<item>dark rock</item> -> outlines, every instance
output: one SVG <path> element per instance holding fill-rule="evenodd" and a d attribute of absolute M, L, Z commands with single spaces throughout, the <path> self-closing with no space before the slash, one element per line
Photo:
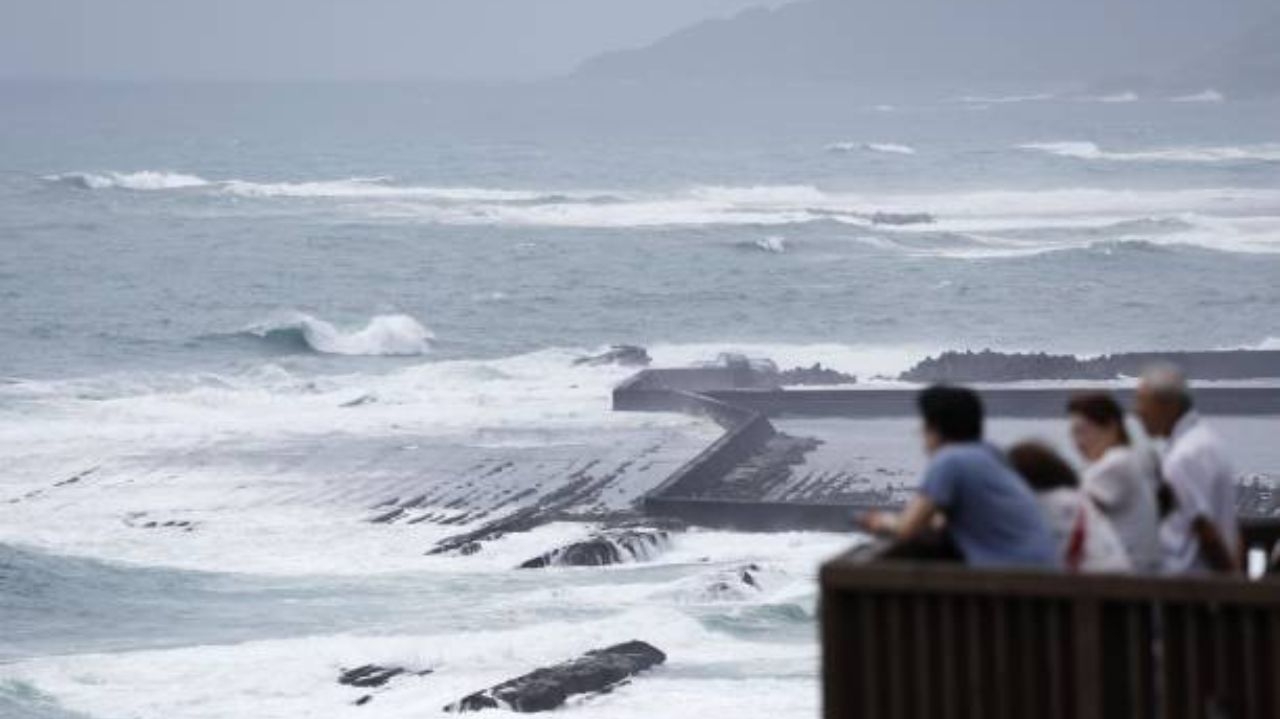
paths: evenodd
<path fill-rule="evenodd" d="M 621 366 L 648 366 L 652 361 L 645 348 L 631 345 L 614 345 L 601 354 L 579 358 L 574 361 L 574 366 L 600 366 L 613 364 Z"/>
<path fill-rule="evenodd" d="M 669 533 L 664 530 L 640 529 L 614 529 L 600 532 L 585 540 L 561 547 L 529 560 L 520 565 L 521 569 L 542 568 L 552 566 L 605 566 L 649 558 L 669 542 Z"/>
<path fill-rule="evenodd" d="M 377 523 L 384 524 L 393 522 L 406 514 L 406 509 L 397 507 L 387 512 L 367 520 L 372 523 Z"/>
<path fill-rule="evenodd" d="M 761 572 L 761 568 L 753 563 L 733 569 L 723 570 L 715 574 L 713 579 L 704 588 L 701 593 L 701 598 L 705 601 L 721 602 L 726 601 L 745 601 L 759 595 L 763 588 L 758 576 Z"/>
<path fill-rule="evenodd" d="M 807 368 L 795 368 L 783 371 L 777 373 L 778 383 L 782 385 L 835 385 L 854 384 L 858 381 L 856 376 L 843 373 L 823 366 L 818 362 Z"/>
<path fill-rule="evenodd" d="M 463 545 L 458 549 L 458 553 L 463 556 L 471 556 L 482 550 L 482 543 L 473 541 Z"/>
<path fill-rule="evenodd" d="M 357 706 L 362 706 L 368 703 L 372 700 L 372 695 L 364 695 L 358 699 L 353 704 Z"/>
<path fill-rule="evenodd" d="M 343 671 L 338 678 L 338 682 L 343 685 L 365 688 L 378 687 L 385 685 L 391 678 L 407 673 L 406 669 L 398 667 L 384 667 L 376 665 L 365 665 L 352 669 Z"/>
<path fill-rule="evenodd" d="M 1191 380 L 1259 379 L 1280 377 L 1280 351 L 1258 350 L 1187 352 L 1124 353 L 1088 358 L 1065 355 L 996 352 L 985 350 L 980 352 L 946 352 L 936 357 L 927 358 L 900 375 L 899 379 L 914 382 L 1004 382 L 1034 380 L 1112 380 L 1127 376 L 1137 376 L 1149 365 L 1159 362 L 1170 362 L 1181 367 Z"/>
<path fill-rule="evenodd" d="M 665 654 L 653 646 L 641 641 L 631 641 L 604 649 L 592 651 L 577 659 L 547 668 L 543 668 L 466 697 L 445 707 L 446 712 L 463 712 L 504 707 L 518 712 L 527 713 L 551 710 L 561 706 L 572 695 L 607 692 L 628 678 L 665 661 Z"/>
<path fill-rule="evenodd" d="M 946 352 L 935 358 L 927 358 L 902 374 L 900 380 L 916 382 L 972 382 L 977 381 L 1004 382 L 1034 380 L 1057 380 L 1074 379 L 1107 380 L 1117 378 L 1117 373 L 1103 358 L 1081 359 L 1071 355 L 1027 354 L 1007 354 L 985 350 L 981 352 Z"/>

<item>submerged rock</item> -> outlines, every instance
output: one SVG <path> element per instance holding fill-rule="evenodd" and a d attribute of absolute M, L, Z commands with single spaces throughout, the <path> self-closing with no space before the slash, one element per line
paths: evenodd
<path fill-rule="evenodd" d="M 535 671 L 473 694 L 445 707 L 445 711 L 454 712 L 476 711 L 491 708 L 504 708 L 523 713 L 545 711 L 558 708 L 572 695 L 607 692 L 628 678 L 665 661 L 666 657 L 662 651 L 643 641 L 631 641 L 603 649 L 589 652 L 577 659 Z"/>
<path fill-rule="evenodd" d="M 614 345 L 604 352 L 597 355 L 581 357 L 574 361 L 574 366 L 600 366 L 612 364 L 622 366 L 648 366 L 653 361 L 645 348 L 632 345 Z"/>
<path fill-rule="evenodd" d="M 666 530 L 654 529 L 628 528 L 601 531 L 585 540 L 566 545 L 526 561 L 520 565 L 521 569 L 540 568 L 552 566 L 603 566 L 648 559 L 655 555 L 668 544 L 670 536 Z"/>
<path fill-rule="evenodd" d="M 712 581 L 707 584 L 700 597 L 704 601 L 744 601 L 760 594 L 763 589 L 759 576 L 763 569 L 758 565 L 753 563 L 718 573 Z"/>
<path fill-rule="evenodd" d="M 392 679 L 398 676 L 409 674 L 416 676 L 424 676 L 431 673 L 430 669 L 417 672 L 412 672 L 402 667 L 387 667 L 371 664 L 343 671 L 339 675 L 338 682 L 343 685 L 364 688 L 371 688 L 384 686 Z"/>

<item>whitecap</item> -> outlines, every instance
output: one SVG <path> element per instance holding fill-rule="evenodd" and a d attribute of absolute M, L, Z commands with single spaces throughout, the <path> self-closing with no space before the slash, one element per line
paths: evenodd
<path fill-rule="evenodd" d="M 146 170 L 135 172 L 110 172 L 100 173 L 74 172 L 45 176 L 45 180 L 51 182 L 88 190 L 119 189 L 150 191 L 182 189 L 207 186 L 210 182 L 196 175 L 159 171 Z"/>
<path fill-rule="evenodd" d="M 375 315 L 362 329 L 344 332 L 328 322 L 304 313 L 288 313 L 277 318 L 246 328 L 242 333 L 272 342 L 298 346 L 322 354 L 361 356 L 405 356 L 422 355 L 429 352 L 434 335 L 414 318 L 404 314 Z"/>
<path fill-rule="evenodd" d="M 903 155 L 915 155 L 917 151 L 912 147 L 903 144 L 874 142 L 846 142 L 829 143 L 824 149 L 829 152 L 847 153 L 852 152 L 866 152 Z"/>
<path fill-rule="evenodd" d="M 1258 162 L 1280 162 L 1280 143 L 1266 143 L 1238 146 L 1178 146 L 1126 151 L 1105 150 L 1096 143 L 1087 141 L 1056 141 L 1019 145 L 1020 149 L 1040 152 L 1063 157 L 1086 160 L 1121 162 L 1203 163 Z"/>
<path fill-rule="evenodd" d="M 1207 89 L 1201 92 L 1172 97 L 1169 101 L 1184 103 L 1221 103 L 1226 101 L 1225 96 L 1217 90 L 1211 89 Z"/>

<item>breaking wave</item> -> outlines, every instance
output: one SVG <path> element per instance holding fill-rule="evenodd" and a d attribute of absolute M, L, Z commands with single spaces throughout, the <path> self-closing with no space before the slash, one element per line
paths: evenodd
<path fill-rule="evenodd" d="M 284 351 L 306 351 L 324 354 L 355 356 L 414 356 L 428 354 L 434 335 L 414 318 L 403 314 L 376 315 L 361 329 L 344 332 L 331 323 L 303 313 L 290 313 L 269 321 L 248 327 L 236 335 L 258 339 Z"/>
<path fill-rule="evenodd" d="M 1106 151 L 1096 143 L 1084 141 L 1061 141 L 1059 142 L 1033 143 L 1018 146 L 1022 149 L 1047 153 L 1058 156 L 1086 160 L 1125 162 L 1208 163 L 1257 162 L 1280 162 L 1280 143 L 1268 143 L 1246 146 L 1199 146 L 1171 147 L 1129 151 Z"/>
<path fill-rule="evenodd" d="M 50 182 L 87 190 L 118 189 L 141 190 L 172 190 L 207 186 L 211 183 L 203 178 L 194 175 L 159 171 L 141 171 L 125 173 L 117 172 L 94 173 L 76 172 L 51 175 L 43 178 Z"/>
<path fill-rule="evenodd" d="M 619 228 L 752 227 L 762 236 L 779 228 L 813 224 L 859 228 L 880 244 L 927 252 L 948 251 L 948 237 L 976 238 L 969 251 L 1022 254 L 1063 249 L 1056 236 L 1072 232 L 1074 245 L 1108 239 L 1147 240 L 1194 245 L 1227 252 L 1280 252 L 1280 190 L 1269 188 L 1213 187 L 1189 189 L 1109 189 L 1085 187 L 1036 190 L 969 190 L 916 193 L 839 191 L 810 185 L 696 186 L 661 191 L 561 192 L 515 189 L 399 185 L 386 178 L 353 178 L 345 180 L 270 184 L 237 180 L 213 182 L 192 175 L 149 173 L 57 176 L 59 182 L 94 188 L 125 187 L 158 191 L 195 187 L 195 192 L 259 197 L 264 204 L 323 201 L 324 210 L 363 220 L 465 226 L 584 228 Z M 1091 161 L 1168 162 L 1280 162 L 1280 143 L 1239 147 L 1188 147 L 1126 152 L 1109 151 L 1087 142 L 1054 142 L 1020 146 L 1026 150 Z M 315 351 L 349 354 L 383 354 L 381 349 L 355 348 L 336 339 L 342 333 L 303 321 L 284 332 Z M 384 339 L 401 354 L 421 353 L 423 344 L 415 334 L 407 345 Z M 748 240 L 752 251 L 786 252 L 785 243 Z M 368 336 L 388 337 L 385 327 L 370 327 Z M 1098 228 L 1116 228 L 1117 233 L 1098 235 Z"/>

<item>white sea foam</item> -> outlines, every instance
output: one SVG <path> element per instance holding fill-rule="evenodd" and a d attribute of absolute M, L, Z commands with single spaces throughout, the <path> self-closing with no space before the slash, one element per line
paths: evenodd
<path fill-rule="evenodd" d="M 562 195 L 526 191 L 462 187 L 407 186 L 391 184 L 387 177 L 372 178 L 352 178 L 344 180 L 283 183 L 267 183 L 233 180 L 217 183 L 223 191 L 237 196 L 270 198 L 365 199 L 407 199 L 437 200 L 443 202 L 514 203 L 561 199 Z"/>
<path fill-rule="evenodd" d="M 1059 142 L 1031 143 L 1019 146 L 1024 149 L 1077 159 L 1122 162 L 1200 163 L 1265 162 L 1280 162 L 1280 143 L 1266 143 L 1242 146 L 1190 146 L 1157 148 L 1144 150 L 1118 151 L 1105 150 L 1095 143 L 1084 141 L 1061 141 Z"/>
<path fill-rule="evenodd" d="M 916 150 L 910 146 L 894 143 L 862 142 L 837 142 L 827 145 L 825 149 L 829 152 L 868 152 L 886 154 L 909 155 L 916 155 Z"/>
<path fill-rule="evenodd" d="M 966 96 L 959 98 L 958 102 L 967 104 L 986 105 L 1015 104 L 1048 101 L 1054 99 L 1055 95 L 1045 93 L 997 96 Z"/>
<path fill-rule="evenodd" d="M 752 244 L 753 248 L 772 254 L 782 254 L 786 252 L 788 248 L 787 241 L 783 236 L 771 235 L 766 237 L 755 240 Z"/>
<path fill-rule="evenodd" d="M 1107 104 L 1125 104 L 1137 102 L 1141 99 L 1137 93 L 1130 91 L 1125 91 L 1104 95 L 1087 97 L 1083 98 L 1086 101 Z"/>
<path fill-rule="evenodd" d="M 245 329 L 245 333 L 265 339 L 288 342 L 298 339 L 310 350 L 324 354 L 378 356 L 409 356 L 429 353 L 434 335 L 416 319 L 404 314 L 379 315 L 374 317 L 361 329 L 344 332 L 328 322 L 304 313 L 291 312 Z"/>
<path fill-rule="evenodd" d="M 1225 95 L 1213 89 L 1208 89 L 1201 92 L 1172 97 L 1169 101 L 1184 103 L 1221 103 L 1226 101 Z"/>
<path fill-rule="evenodd" d="M 921 255 L 1004 256 L 1059 250 L 1063 244 L 1043 238 L 1044 230 L 1076 227 L 1089 229 L 1172 218 L 1187 221 L 1189 231 L 1180 237 L 1127 234 L 1122 239 L 1185 242 L 1223 251 L 1280 252 L 1280 240 L 1270 230 L 1280 207 L 1280 189 L 1223 187 L 1160 190 L 1073 188 L 1034 190 L 962 190 L 928 193 L 847 192 L 808 185 L 698 186 L 662 191 L 560 192 L 514 189 L 397 185 L 383 178 L 353 179 L 335 182 L 303 182 L 278 185 L 237 181 L 208 183 L 202 191 L 256 196 L 269 203 L 323 200 L 324 211 L 387 222 L 487 226 L 590 228 L 670 228 L 708 226 L 776 227 L 810 223 L 836 223 L 868 229 L 861 241 L 881 249 L 895 249 Z M 1087 161 L 1212 163 L 1280 161 L 1280 145 L 1266 144 L 1235 147 L 1178 147 L 1116 152 L 1085 142 L 1053 142 L 1021 146 L 1027 150 Z M 346 353 L 370 351 L 337 340 L 325 327 L 307 323 L 308 342 L 316 351 Z M 929 217 L 928 223 L 903 224 L 882 221 L 891 215 Z M 162 190 L 181 181 L 151 179 L 135 184 Z M 1099 239 L 1082 235 L 1075 246 Z M 938 242 L 950 233 L 959 243 Z M 1211 227 L 1220 234 L 1216 236 L 1197 231 Z M 382 334 L 390 328 L 371 328 L 371 334 Z"/>

